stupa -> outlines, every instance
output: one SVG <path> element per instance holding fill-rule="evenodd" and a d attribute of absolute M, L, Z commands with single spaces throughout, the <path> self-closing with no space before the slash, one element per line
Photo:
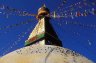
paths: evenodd
<path fill-rule="evenodd" d="M 32 32 L 29 37 L 25 42 L 25 46 L 27 46 L 22 48 L 9 53 L 2 57 L 1 56 L 0 63 L 94 63 L 90 60 L 89 60 L 85 57 L 77 53 L 76 53 L 73 51 L 66 48 L 64 48 L 62 47 L 62 43 L 58 37 L 51 24 L 50 23 L 50 12 L 48 8 L 47 9 L 45 5 L 43 6 L 40 8 L 39 7 L 38 13 L 36 17 L 38 20 L 38 22 L 36 26 Z"/>

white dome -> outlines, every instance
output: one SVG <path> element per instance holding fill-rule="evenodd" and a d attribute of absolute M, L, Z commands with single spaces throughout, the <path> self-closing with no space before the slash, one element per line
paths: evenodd
<path fill-rule="evenodd" d="M 38 45 L 34 45 L 26 47 L 25 47 L 12 52 L 4 56 L 0 59 L 0 63 L 93 63 L 93 62 L 82 56 L 81 55 L 74 52 L 68 49 L 57 46 L 46 45 L 44 46 L 40 45 L 42 46 Z"/>

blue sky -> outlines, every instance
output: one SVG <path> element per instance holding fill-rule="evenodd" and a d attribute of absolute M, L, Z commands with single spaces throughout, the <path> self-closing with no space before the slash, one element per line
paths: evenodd
<path fill-rule="evenodd" d="M 64 48 L 67 48 L 77 52 L 78 53 L 79 53 L 84 56 L 94 61 L 95 63 L 96 61 L 96 25 L 95 27 L 96 23 L 96 15 L 94 15 L 88 14 L 87 16 L 83 16 L 77 17 L 74 16 L 74 19 L 70 18 L 71 17 L 63 18 L 53 19 L 53 17 L 50 21 L 51 23 L 63 44 Z M 0 56 L 4 55 L 10 52 L 20 48 L 24 47 L 25 39 L 26 41 L 28 37 L 31 32 L 37 23 L 38 22 L 35 17 L 29 16 L 17 16 L 13 11 L 14 15 L 9 15 L 7 19 L 5 14 L 0 14 L 0 28 L 4 28 L 5 29 L 1 29 L 0 32 Z M 10 6 L 9 7 L 17 9 L 21 11 L 26 11 L 33 14 L 37 14 L 37 12 L 38 8 L 42 6 L 44 3 L 49 8 L 51 12 L 56 11 L 60 16 L 62 13 L 63 12 L 69 10 L 65 8 L 69 7 L 72 4 L 83 1 L 84 0 L 67 0 L 63 6 L 60 7 L 60 5 L 62 5 L 62 1 L 65 1 L 63 0 L 51 0 L 53 1 L 49 0 L 0 0 L 0 4 L 2 5 L 2 4 L 6 6 Z M 96 5 L 94 6 L 89 6 L 89 7 L 87 6 L 81 9 L 78 9 L 78 5 L 77 7 L 73 7 L 74 9 L 73 13 L 78 11 L 82 12 L 82 11 L 94 8 L 96 9 Z M 22 24 L 17 26 L 13 26 L 12 28 L 5 28 L 5 27 L 8 27 L 7 26 L 16 24 L 21 23 L 26 21 L 30 21 L 29 20 L 33 21 L 27 24 Z M 0 10 L 1 11 L 9 13 L 7 12 L 9 11 L 4 10 Z M 66 23 L 66 22 L 72 22 L 67 24 Z M 77 22 L 78 22 L 78 24 L 73 24 Z M 95 1 L 93 0 L 87 0 L 90 1 Z M 94 28 L 93 26 L 94 24 Z M 87 25 L 89 26 L 86 26 Z"/>

